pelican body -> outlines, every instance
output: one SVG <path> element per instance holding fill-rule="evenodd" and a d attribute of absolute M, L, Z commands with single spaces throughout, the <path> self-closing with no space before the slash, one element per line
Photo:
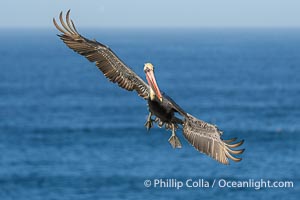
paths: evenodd
<path fill-rule="evenodd" d="M 147 101 L 149 114 L 145 125 L 148 131 L 153 127 L 153 121 L 160 127 L 165 126 L 166 129 L 172 131 L 169 141 L 173 148 L 181 148 L 182 146 L 176 134 L 177 129 L 181 127 L 183 134 L 187 141 L 199 151 L 208 155 L 222 164 L 229 164 L 229 159 L 237 162 L 242 159 L 232 156 L 243 153 L 244 149 L 232 149 L 241 146 L 244 140 L 234 143 L 236 138 L 225 140 L 221 139 L 222 132 L 214 125 L 200 120 L 186 112 L 164 93 L 161 92 L 156 81 L 154 73 L 154 66 L 150 63 L 144 64 L 144 71 L 147 79 L 147 83 L 141 78 L 129 67 L 107 46 L 95 40 L 90 40 L 80 35 L 69 15 L 71 10 L 69 10 L 64 21 L 62 11 L 59 17 L 61 25 L 58 25 L 55 19 L 53 19 L 54 26 L 62 33 L 58 35 L 65 44 L 77 53 L 85 57 L 91 62 L 95 63 L 99 69 L 110 81 L 119 85 L 120 87 L 129 91 L 136 91 L 138 95 Z M 174 114 L 178 112 L 178 117 Z"/>

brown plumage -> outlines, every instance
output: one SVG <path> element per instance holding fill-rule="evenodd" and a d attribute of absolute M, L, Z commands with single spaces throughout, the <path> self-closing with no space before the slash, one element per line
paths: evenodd
<path fill-rule="evenodd" d="M 160 126 L 165 125 L 166 129 L 172 129 L 172 135 L 169 140 L 169 141 L 174 148 L 181 148 L 181 144 L 175 133 L 175 132 L 179 127 L 179 125 L 183 127 L 183 134 L 190 144 L 196 148 L 199 151 L 208 155 L 223 164 L 229 164 L 229 159 L 237 162 L 241 161 L 241 158 L 237 158 L 232 155 L 242 154 L 245 149 L 237 150 L 233 149 L 240 146 L 243 144 L 243 140 L 239 142 L 235 143 L 236 139 L 224 140 L 221 139 L 222 132 L 214 125 L 202 121 L 187 113 L 169 97 L 165 94 L 160 92 L 155 80 L 153 67 L 151 63 L 146 63 L 144 69 L 149 85 L 142 80 L 137 74 L 122 62 L 112 50 L 106 46 L 94 40 L 90 40 L 80 35 L 76 29 L 74 23 L 69 17 L 70 11 L 68 11 L 64 22 L 61 12 L 59 17 L 61 25 L 60 27 L 53 18 L 53 22 L 55 26 L 62 34 L 58 35 L 67 46 L 76 52 L 84 56 L 90 61 L 96 63 L 96 65 L 110 81 L 116 83 L 121 87 L 129 91 L 137 91 L 138 95 L 148 101 L 149 109 L 150 112 L 147 121 L 145 125 L 149 131 L 152 126 L 152 122 L 156 122 Z M 181 119 L 176 117 L 174 113 L 176 112 L 183 118 Z M 155 120 L 151 118 L 152 114 L 156 116 Z"/>
<path fill-rule="evenodd" d="M 236 158 L 231 155 L 234 154 L 242 154 L 244 151 L 244 149 L 239 150 L 235 150 L 231 149 L 241 146 L 243 144 L 243 140 L 237 143 L 232 144 L 232 142 L 236 141 L 236 138 L 228 140 L 222 140 L 221 137 L 222 133 L 216 126 L 203 121 L 196 118 L 189 114 L 187 114 L 185 122 L 183 129 L 183 133 L 185 137 L 197 150 L 210 156 L 220 162 L 224 164 L 228 164 L 229 162 L 228 158 L 233 160 L 237 162 L 241 161 L 241 158 Z"/>
<path fill-rule="evenodd" d="M 66 16 L 66 23 L 64 22 L 61 11 L 60 16 L 60 20 L 62 27 L 59 26 L 53 18 L 53 22 L 56 27 L 63 34 L 59 35 L 59 36 L 65 44 L 76 52 L 84 56 L 91 62 L 95 62 L 97 66 L 109 80 L 117 84 L 121 87 L 129 91 L 136 90 L 139 96 L 147 99 L 149 95 L 149 86 L 138 76 L 118 58 L 114 52 L 106 46 L 96 41 L 89 40 L 79 34 L 74 25 L 73 21 L 69 19 L 70 9 Z"/>

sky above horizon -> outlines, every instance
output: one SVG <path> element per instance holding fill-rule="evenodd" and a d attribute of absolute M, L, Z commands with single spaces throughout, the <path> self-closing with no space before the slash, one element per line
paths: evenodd
<path fill-rule="evenodd" d="M 58 17 L 60 11 L 66 11 L 71 8 L 71 18 L 82 27 L 134 27 L 138 28 L 153 27 L 253 27 L 300 27 L 300 0 L 222 0 L 224 1 L 216 0 L 147 0 L 149 1 L 141 0 L 80 0 L 42 0 L 44 1 L 32 0 L 21 1 L 13 0 L 8 1 L 0 0 L 0 27 L 52 27 L 52 17 Z"/>

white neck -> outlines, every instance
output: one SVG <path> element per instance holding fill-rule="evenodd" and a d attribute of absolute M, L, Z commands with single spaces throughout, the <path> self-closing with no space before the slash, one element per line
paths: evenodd
<path fill-rule="evenodd" d="M 154 100 L 156 95 L 155 94 L 155 93 L 151 87 L 150 88 L 150 100 Z"/>

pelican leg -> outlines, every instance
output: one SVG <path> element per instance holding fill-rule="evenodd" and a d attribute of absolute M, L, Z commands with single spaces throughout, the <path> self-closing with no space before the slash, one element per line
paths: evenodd
<path fill-rule="evenodd" d="M 180 148 L 182 147 L 181 143 L 179 139 L 176 135 L 175 125 L 173 123 L 172 125 L 172 134 L 168 141 L 169 141 L 169 142 L 172 146 L 174 148 Z"/>
<path fill-rule="evenodd" d="M 152 113 L 150 112 L 149 111 L 149 115 L 148 115 L 146 123 L 144 125 L 147 129 L 148 132 L 150 129 L 151 127 L 152 129 L 153 123 L 154 120 L 150 117 L 152 117 Z"/>

